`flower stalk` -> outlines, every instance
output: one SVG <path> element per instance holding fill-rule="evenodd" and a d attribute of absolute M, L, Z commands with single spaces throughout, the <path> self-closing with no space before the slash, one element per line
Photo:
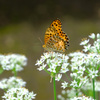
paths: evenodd
<path fill-rule="evenodd" d="M 53 77 L 53 82 L 54 94 L 54 100 L 57 100 L 56 93 L 56 86 L 55 77 Z"/>
<path fill-rule="evenodd" d="M 93 77 L 92 81 L 93 85 L 93 96 L 94 100 L 95 100 L 95 79 Z"/>

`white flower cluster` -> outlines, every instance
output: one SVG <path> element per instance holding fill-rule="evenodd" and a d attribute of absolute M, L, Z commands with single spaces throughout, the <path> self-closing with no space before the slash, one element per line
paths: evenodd
<path fill-rule="evenodd" d="M 67 55 L 59 53 L 51 52 L 46 52 L 48 53 L 44 53 L 41 57 L 39 61 L 38 59 L 37 62 L 38 63 L 34 64 L 39 66 L 38 70 L 40 70 L 38 71 L 44 70 L 48 72 L 51 76 L 56 76 L 56 80 L 59 81 L 62 76 L 61 74 L 63 73 L 67 73 L 65 72 L 69 71 L 68 66 L 69 65 L 68 61 L 69 57 Z M 59 73 L 62 73 L 58 75 L 55 75 Z"/>
<path fill-rule="evenodd" d="M 70 98 L 72 98 L 76 97 L 76 89 L 73 88 L 69 90 L 62 90 L 61 95 L 58 95 L 58 99 L 61 100 L 70 100 Z M 81 93 L 79 89 L 78 92 L 78 96 L 81 96 L 82 95 L 82 91 Z"/>
<path fill-rule="evenodd" d="M 71 57 L 71 62 L 70 67 L 71 65 L 71 71 L 70 76 L 71 76 L 73 80 L 71 81 L 70 86 L 74 88 L 79 88 L 86 83 L 88 79 L 87 80 L 87 76 L 84 76 L 85 69 L 86 71 L 84 64 L 83 66 L 84 62 L 85 54 L 80 52 L 75 52 L 68 55 Z"/>
<path fill-rule="evenodd" d="M 81 89 L 84 90 L 91 90 L 92 91 L 93 90 L 92 83 L 93 82 L 88 82 L 84 85 L 83 85 Z M 100 81 L 96 81 L 95 84 L 95 91 L 100 92 Z"/>
<path fill-rule="evenodd" d="M 23 70 L 23 67 L 21 66 L 26 66 L 27 62 L 27 58 L 23 55 L 15 54 L 10 54 L 8 55 L 0 55 L 0 65 L 2 66 L 3 70 L 11 70 L 16 69 L 14 70 L 19 71 Z"/>
<path fill-rule="evenodd" d="M 95 100 L 91 97 L 87 97 L 83 96 L 81 97 L 76 97 L 69 99 L 72 100 Z"/>
<path fill-rule="evenodd" d="M 76 95 L 77 91 L 78 92 L 78 96 L 81 96 L 82 94 L 82 93 L 79 88 L 76 92 L 76 90 L 77 89 L 73 88 L 69 90 L 66 90 L 67 96 L 69 98 L 74 98 Z"/>
<path fill-rule="evenodd" d="M 94 40 L 92 41 L 94 41 L 92 46 L 89 42 L 90 40 L 89 39 L 87 40 L 82 41 L 80 44 L 81 46 L 82 44 L 84 48 L 83 51 L 86 52 L 99 53 L 100 53 L 100 34 L 98 32 L 96 36 L 93 32 L 89 37 L 90 38 Z"/>
<path fill-rule="evenodd" d="M 10 89 L 4 94 L 5 95 L 1 97 L 5 100 L 30 100 L 35 99 L 36 94 L 32 93 L 34 92 L 29 92 L 27 89 L 23 88 L 12 88 Z"/>
<path fill-rule="evenodd" d="M 90 80 L 91 79 L 98 77 L 98 73 L 99 71 L 98 70 L 100 66 L 100 55 L 96 53 L 91 53 L 87 54 L 80 52 L 75 52 L 68 55 L 71 57 L 71 65 L 70 63 L 72 73 L 70 73 L 70 75 L 72 78 L 73 79 L 74 79 L 70 85 L 71 86 L 77 88 L 75 87 L 80 87 L 86 83 L 88 79 L 89 76 Z M 86 76 L 83 75 L 86 73 L 88 74 L 88 77 Z"/>
<path fill-rule="evenodd" d="M 10 79 L 6 79 L 6 78 L 1 80 L 0 83 L 0 88 L 6 90 L 13 88 L 17 88 L 24 87 L 26 84 L 27 83 L 22 80 L 23 79 L 17 78 L 13 76 L 13 77 L 8 78 Z"/>
<path fill-rule="evenodd" d="M 99 73 L 98 68 L 99 70 L 100 64 L 100 53 L 99 55 L 100 51 L 100 34 L 97 34 L 96 37 L 94 33 L 89 36 L 89 37 L 94 40 L 93 46 L 92 47 L 89 43 L 90 40 L 89 39 L 87 40 L 82 41 L 80 44 L 81 45 L 83 45 L 85 49 L 82 51 L 88 52 L 86 51 L 90 52 L 88 54 L 81 52 L 77 52 L 71 53 L 70 52 L 69 57 L 71 57 L 71 63 L 69 64 L 70 66 L 71 71 L 70 75 L 72 78 L 72 82 L 71 80 L 70 86 L 77 89 L 77 88 L 81 88 L 81 86 L 83 86 L 88 80 L 88 78 L 92 79 L 98 77 Z M 69 86 L 66 85 L 69 84 L 65 81 L 63 82 L 61 87 L 64 89 Z M 96 50 L 92 49 L 95 48 L 96 48 Z M 85 48 L 87 45 L 87 49 Z M 86 75 L 87 73 L 87 77 Z"/>

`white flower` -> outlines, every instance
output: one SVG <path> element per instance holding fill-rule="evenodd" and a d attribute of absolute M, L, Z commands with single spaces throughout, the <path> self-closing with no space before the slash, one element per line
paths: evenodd
<path fill-rule="evenodd" d="M 100 34 L 98 32 L 97 35 L 97 39 L 100 39 Z"/>
<path fill-rule="evenodd" d="M 92 79 L 98 76 L 97 73 L 98 75 L 98 70 L 90 69 L 88 68 L 89 73 L 89 77 L 93 78 Z"/>
<path fill-rule="evenodd" d="M 77 89 L 73 88 L 71 89 L 66 91 L 67 93 L 68 98 L 72 98 L 76 96 L 76 93 L 78 90 L 78 96 L 81 96 L 82 95 L 82 91 L 81 93 L 79 88 L 76 92 L 76 90 Z"/>
<path fill-rule="evenodd" d="M 87 84 L 84 84 L 81 88 L 81 89 L 86 91 L 87 90 L 92 90 L 93 89 L 92 84 L 92 82 L 91 84 L 88 80 L 86 83 Z M 96 85 L 95 84 L 95 86 L 96 86 Z"/>
<path fill-rule="evenodd" d="M 36 68 L 40 71 L 43 70 L 47 65 L 43 63 L 39 68 Z"/>
<path fill-rule="evenodd" d="M 24 82 L 21 78 L 11 77 L 9 79 L 5 79 L 7 78 L 1 80 L 0 83 L 0 88 L 3 89 L 17 88 L 21 87 L 25 87 L 26 83 L 27 82 Z"/>
<path fill-rule="evenodd" d="M 48 72 L 51 76 L 55 77 L 57 73 L 58 74 L 61 73 L 65 73 L 70 70 L 68 68 L 67 66 L 69 65 L 68 61 L 69 57 L 66 55 L 61 53 L 53 52 L 47 52 L 49 53 L 45 53 L 41 56 L 40 60 L 37 60 L 37 62 L 38 63 L 34 64 L 39 66 L 38 70 L 40 71 L 44 69 L 45 68 L 44 72 L 45 71 Z M 57 77 L 58 79 L 56 80 L 59 80 L 61 76 Z M 47 64 L 47 68 L 46 66 Z M 42 59 L 44 60 L 41 60 Z"/>
<path fill-rule="evenodd" d="M 82 90 L 86 90 L 84 91 L 89 90 L 93 90 L 92 84 L 94 83 L 87 81 L 85 85 L 82 86 Z M 98 91 L 99 93 L 100 89 L 100 81 L 95 81 L 95 91 Z"/>
<path fill-rule="evenodd" d="M 23 70 L 23 66 L 26 66 L 27 62 L 27 58 L 23 55 L 15 54 L 8 54 L 10 55 L 5 55 L 1 58 L 3 59 L 0 59 L 1 61 L 1 65 L 4 71 L 5 70 L 13 70 L 15 68 L 16 71 L 20 71 Z"/>
<path fill-rule="evenodd" d="M 44 57 L 46 59 L 50 57 L 51 55 L 48 53 L 43 53 L 43 56 L 40 57 Z"/>
<path fill-rule="evenodd" d="M 96 53 L 88 53 L 90 54 L 86 54 L 85 61 L 85 65 L 88 66 L 95 66 L 96 68 L 97 64 L 99 64 L 100 62 L 98 59 L 100 59 L 100 56 Z"/>
<path fill-rule="evenodd" d="M 80 76 L 78 77 L 83 76 L 85 69 L 86 71 L 85 66 L 78 66 L 78 70 L 77 75 L 79 72 Z"/>
<path fill-rule="evenodd" d="M 85 40 L 80 43 L 80 45 L 85 45 L 89 42 L 89 38 L 88 40 Z"/>
<path fill-rule="evenodd" d="M 91 44 L 89 44 L 85 46 L 84 47 L 83 51 L 86 52 L 90 50 Z"/>
<path fill-rule="evenodd" d="M 57 74 L 59 75 L 56 75 L 55 79 L 56 81 L 60 81 L 61 77 L 62 79 L 62 74 Z"/>
<path fill-rule="evenodd" d="M 67 91 L 63 90 L 60 92 L 64 95 L 67 93 L 65 92 Z"/>
<path fill-rule="evenodd" d="M 91 97 L 87 97 L 83 96 L 84 97 L 76 97 L 69 99 L 72 100 L 95 100 Z"/>
<path fill-rule="evenodd" d="M 58 99 L 63 100 L 65 100 L 65 98 L 60 95 L 58 95 Z"/>
<path fill-rule="evenodd" d="M 76 80 L 75 80 L 71 82 L 70 86 L 74 87 L 78 87 L 77 82 Z"/>
<path fill-rule="evenodd" d="M 82 85 L 86 84 L 88 80 L 87 76 L 83 76 L 85 77 L 80 78 Z"/>
<path fill-rule="evenodd" d="M 95 91 L 99 91 L 100 93 L 100 81 L 96 81 L 95 84 Z"/>
<path fill-rule="evenodd" d="M 70 70 L 66 67 L 70 64 L 68 63 L 63 63 L 61 68 L 60 73 L 66 73 L 66 72 Z"/>
<path fill-rule="evenodd" d="M 93 33 L 90 35 L 89 36 L 90 38 L 95 39 L 95 34 Z"/>
<path fill-rule="evenodd" d="M 5 56 L 4 55 L 0 55 L 0 65 L 1 63 L 1 62 Z"/>
<path fill-rule="evenodd" d="M 50 72 L 56 73 L 56 69 L 55 65 L 50 65 L 50 68 L 46 69 Z"/>
<path fill-rule="evenodd" d="M 70 73 L 70 76 L 73 77 L 77 78 L 77 73 Z"/>
<path fill-rule="evenodd" d="M 42 64 L 44 61 L 44 59 L 37 60 L 37 63 L 34 65 L 38 65 L 38 66 Z"/>
<path fill-rule="evenodd" d="M 62 86 L 61 86 L 64 90 L 68 85 L 68 83 L 64 81 L 62 84 L 61 82 Z"/>
<path fill-rule="evenodd" d="M 34 92 L 29 92 L 27 89 L 23 88 L 13 88 L 9 89 L 5 94 L 4 92 L 4 96 L 2 96 L 3 99 L 10 100 L 30 100 L 35 99 L 36 94 L 32 93 Z M 15 96 L 15 94 L 16 94 L 16 95 Z"/>
<path fill-rule="evenodd" d="M 73 87 L 71 90 L 67 90 L 67 94 L 68 98 L 72 98 L 76 96 L 76 91 Z"/>
<path fill-rule="evenodd" d="M 76 89 L 73 88 L 69 90 L 68 89 L 66 90 L 62 90 L 61 94 L 59 96 L 58 94 L 58 99 L 61 100 L 70 100 L 70 98 L 74 98 L 75 97 L 77 92 L 78 92 L 78 96 L 82 96 L 82 91 L 81 93 L 79 88 L 76 92 Z"/>

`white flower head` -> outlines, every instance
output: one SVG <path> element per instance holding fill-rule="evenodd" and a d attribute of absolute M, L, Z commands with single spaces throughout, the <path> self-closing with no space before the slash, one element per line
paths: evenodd
<path fill-rule="evenodd" d="M 67 93 L 68 98 L 74 98 L 76 96 L 76 92 L 77 92 L 75 88 L 73 88 L 71 89 L 66 91 Z M 83 93 L 79 90 L 81 89 L 78 89 L 78 96 L 81 96 L 82 94 Z"/>
<path fill-rule="evenodd" d="M 69 71 L 68 67 L 66 67 L 70 64 L 68 63 L 63 63 L 61 68 L 60 73 L 65 73 Z"/>
<path fill-rule="evenodd" d="M 26 83 L 27 82 L 24 82 L 21 78 L 11 77 L 9 79 L 5 79 L 7 78 L 1 80 L 0 83 L 0 88 L 3 89 L 17 88 L 21 87 L 25 87 Z"/>
<path fill-rule="evenodd" d="M 5 94 L 4 92 L 4 96 L 2 96 L 3 99 L 10 100 L 30 100 L 35 99 L 36 94 L 32 93 L 34 92 L 29 92 L 28 89 L 22 88 L 13 88 L 9 89 Z M 15 96 L 15 94 L 16 94 L 16 95 Z"/>
<path fill-rule="evenodd" d="M 66 100 L 65 99 L 62 95 L 58 95 L 58 99 L 62 100 Z"/>
<path fill-rule="evenodd" d="M 35 65 L 39 65 L 38 66 L 42 64 L 43 64 L 44 60 L 45 59 L 40 59 L 39 61 L 38 59 Z"/>
<path fill-rule="evenodd" d="M 80 43 L 80 45 L 85 45 L 89 42 L 89 38 L 88 40 L 85 40 Z"/>
<path fill-rule="evenodd" d="M 93 78 L 92 79 L 98 76 L 98 70 L 90 69 L 88 68 L 89 73 L 89 77 Z"/>
<path fill-rule="evenodd" d="M 77 73 L 70 73 L 70 76 L 75 78 L 79 77 L 77 75 Z"/>
<path fill-rule="evenodd" d="M 44 70 L 44 69 L 47 65 L 43 63 L 39 68 L 37 68 L 39 71 Z"/>
<path fill-rule="evenodd" d="M 90 38 L 95 39 L 95 34 L 93 33 L 90 35 L 89 36 Z"/>
<path fill-rule="evenodd" d="M 97 39 L 100 39 L 100 34 L 98 32 L 97 35 Z"/>
<path fill-rule="evenodd" d="M 27 62 L 27 58 L 23 55 L 15 54 L 10 54 L 8 55 L 4 55 L 1 60 L 1 65 L 4 71 L 5 70 L 13 70 L 15 68 L 16 71 L 20 71 L 23 70 L 23 66 L 26 66 Z"/>
<path fill-rule="evenodd" d="M 76 97 L 69 99 L 72 100 L 95 100 L 91 97 L 87 97 L 83 96 L 81 97 Z"/>
<path fill-rule="evenodd" d="M 52 76 L 55 77 L 55 76 L 58 78 L 59 78 L 59 79 L 56 80 L 59 80 L 60 79 L 61 76 L 58 77 L 56 76 L 56 74 L 63 73 L 67 73 L 65 72 L 69 71 L 68 66 L 69 65 L 68 61 L 69 57 L 66 55 L 61 53 L 55 52 L 46 52 L 48 53 L 44 53 L 41 57 L 40 59 L 46 59 L 44 60 L 37 60 L 37 62 L 38 63 L 34 64 L 39 66 L 38 70 L 40 71 L 43 70 L 47 72 Z M 46 66 L 47 64 L 47 68 Z"/>
<path fill-rule="evenodd" d="M 79 87 L 76 80 L 73 80 L 70 85 L 71 86 L 74 88 L 77 87 Z"/>
<path fill-rule="evenodd" d="M 85 46 L 84 47 L 83 51 L 86 52 L 90 50 L 91 44 L 89 44 Z"/>
<path fill-rule="evenodd" d="M 50 65 L 50 66 L 47 70 L 50 72 L 56 73 L 56 66 L 54 65 Z"/>
<path fill-rule="evenodd" d="M 62 79 L 62 74 L 57 74 L 59 75 L 56 75 L 55 79 L 56 81 L 60 81 L 61 77 Z"/>
<path fill-rule="evenodd" d="M 82 93 L 79 88 L 77 91 L 75 91 L 77 90 L 73 88 L 69 90 L 68 89 L 66 90 L 62 90 L 60 95 L 58 95 L 58 99 L 61 100 L 70 100 L 70 98 L 74 98 L 76 96 L 76 92 L 78 91 L 78 96 L 82 96 Z"/>
<path fill-rule="evenodd" d="M 68 85 L 68 83 L 64 81 L 62 84 L 61 82 L 62 86 L 61 86 L 64 90 Z"/>

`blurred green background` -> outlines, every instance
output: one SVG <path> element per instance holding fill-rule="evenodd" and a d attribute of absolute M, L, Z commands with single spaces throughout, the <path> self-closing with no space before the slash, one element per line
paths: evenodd
<path fill-rule="evenodd" d="M 69 48 L 66 52 L 66 54 L 73 52 L 79 49 L 81 50 L 82 48 L 79 44 L 82 38 L 86 37 L 91 33 L 99 33 L 100 31 L 100 1 L 98 0 L 0 0 L 0 52 L 1 54 L 14 53 L 25 54 L 28 59 L 28 64 L 23 71 L 18 73 L 18 77 L 19 76 L 24 79 L 23 80 L 27 82 L 26 88 L 30 89 L 28 90 L 37 93 L 36 100 L 53 100 L 53 87 L 51 82 L 50 84 L 50 78 L 48 74 L 44 72 L 45 71 L 40 72 L 37 70 L 37 66 L 35 66 L 36 60 L 40 58 L 40 57 L 44 51 L 42 47 L 43 44 L 40 42 L 39 37 L 44 43 L 44 35 L 46 30 L 52 22 L 54 19 L 59 18 L 62 22 L 62 30 L 67 33 L 70 39 L 70 44 Z M 9 72 L 5 71 L 1 76 L 0 74 L 0 79 L 7 78 L 13 75 L 9 70 Z M 61 86 L 60 82 L 57 82 L 57 94 L 61 93 Z M 4 95 L 2 90 L 0 90 L 0 91 L 0 96 Z"/>

